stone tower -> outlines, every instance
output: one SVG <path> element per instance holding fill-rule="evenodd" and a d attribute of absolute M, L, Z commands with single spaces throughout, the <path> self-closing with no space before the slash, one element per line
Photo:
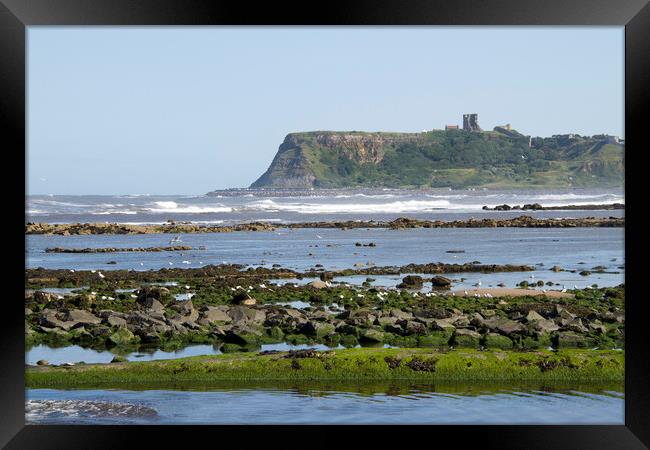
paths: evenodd
<path fill-rule="evenodd" d="M 482 131 L 478 124 L 478 114 L 463 114 L 463 130 L 470 132 L 478 132 Z"/>

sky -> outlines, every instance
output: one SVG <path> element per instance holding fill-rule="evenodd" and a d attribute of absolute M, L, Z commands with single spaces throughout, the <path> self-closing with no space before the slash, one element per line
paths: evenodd
<path fill-rule="evenodd" d="M 624 137 L 624 27 L 28 27 L 27 194 L 202 194 L 215 189 L 247 187 L 267 169 L 284 137 L 291 132 L 317 130 L 393 131 L 416 132 L 462 123 L 462 113 L 477 113 L 483 130 L 507 123 L 525 135 L 546 136 L 571 132 L 586 135 L 605 133 Z"/>

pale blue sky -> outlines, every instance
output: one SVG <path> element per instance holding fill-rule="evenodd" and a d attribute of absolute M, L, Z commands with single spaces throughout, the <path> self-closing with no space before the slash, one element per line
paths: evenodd
<path fill-rule="evenodd" d="M 266 170 L 287 132 L 313 130 L 417 131 L 462 123 L 462 113 L 475 111 L 484 130 L 509 121 L 521 133 L 537 136 L 565 133 L 623 135 L 624 28 L 620 27 L 324 27 L 183 27 L 28 27 L 28 194 L 201 194 L 217 188 L 246 187 Z"/>

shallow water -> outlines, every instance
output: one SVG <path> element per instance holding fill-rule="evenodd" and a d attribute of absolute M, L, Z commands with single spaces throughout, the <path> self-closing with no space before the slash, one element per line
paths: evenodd
<path fill-rule="evenodd" d="M 498 388 L 469 387 L 451 388 L 430 386 L 389 384 L 364 386 L 320 385 L 314 387 L 307 385 L 285 386 L 227 386 L 220 390 L 185 391 L 175 390 L 69 390 L 27 389 L 27 423 L 94 424 L 624 424 L 624 396 L 621 391 L 598 388 L 585 390 L 518 387 Z M 89 408 L 88 401 L 100 403 Z M 101 407 L 102 401 L 110 404 Z"/>
<path fill-rule="evenodd" d="M 141 235 L 48 236 L 33 235 L 27 236 L 27 267 L 34 267 L 96 270 L 125 269 L 144 270 L 171 267 L 181 268 L 200 267 L 209 264 L 233 263 L 269 267 L 273 264 L 302 271 L 319 264 L 330 270 L 352 268 L 356 263 L 386 266 L 436 262 L 453 263 L 466 263 L 477 261 L 486 264 L 545 264 L 537 269 L 547 277 L 553 265 L 580 271 L 601 265 L 608 271 L 624 271 L 618 267 L 624 264 L 624 230 L 619 228 L 511 229 L 417 229 L 401 230 L 371 229 L 340 230 L 336 229 L 285 229 L 274 232 L 224 233 L 190 234 L 182 237 L 184 244 L 195 247 L 204 246 L 205 250 L 193 250 L 179 253 L 173 252 L 98 254 L 45 253 L 45 247 L 144 247 L 165 245 L 170 236 L 161 234 Z M 377 247 L 355 247 L 356 242 L 375 242 Z M 458 254 L 446 253 L 451 249 L 463 249 L 466 253 Z M 105 265 L 108 260 L 117 261 L 115 265 Z"/>

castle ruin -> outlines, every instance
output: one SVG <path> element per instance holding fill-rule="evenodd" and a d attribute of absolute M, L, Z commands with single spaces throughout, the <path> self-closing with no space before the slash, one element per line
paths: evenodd
<path fill-rule="evenodd" d="M 478 114 L 472 113 L 474 114 L 463 114 L 463 130 L 470 132 L 478 132 L 483 131 L 478 124 Z"/>

